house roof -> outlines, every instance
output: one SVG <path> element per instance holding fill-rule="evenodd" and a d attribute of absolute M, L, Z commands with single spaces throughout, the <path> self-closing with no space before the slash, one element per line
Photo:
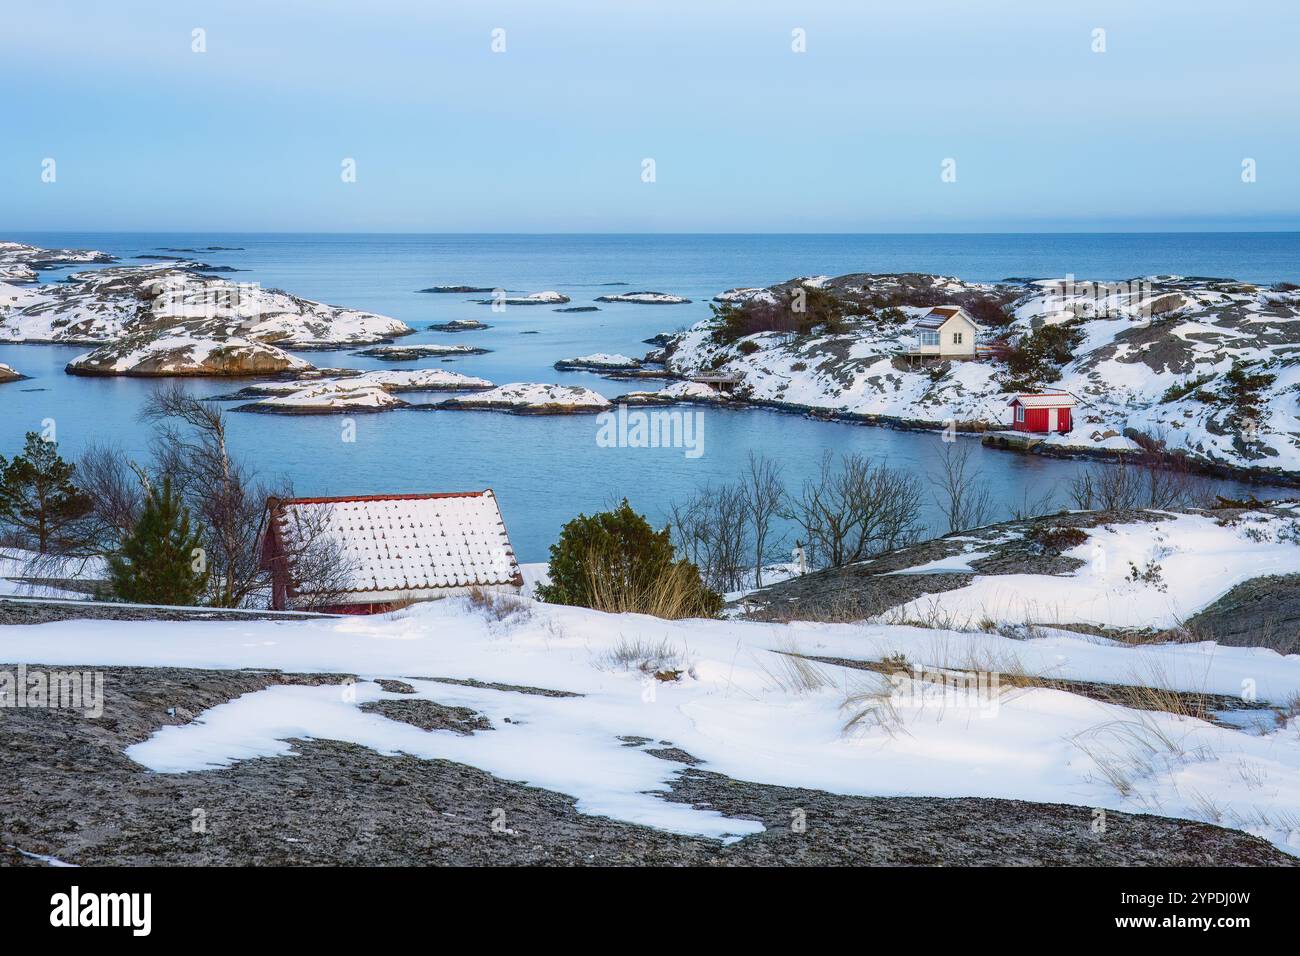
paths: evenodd
<path fill-rule="evenodd" d="M 426 494 L 350 496 L 283 499 L 272 504 L 272 520 L 283 542 L 285 556 L 290 562 L 308 536 L 318 533 L 337 542 L 339 560 L 347 570 L 342 599 L 367 600 L 381 593 L 414 596 L 459 587 L 522 584 L 522 575 L 509 540 L 494 492 L 489 489 L 475 492 Z"/>
<path fill-rule="evenodd" d="M 1078 403 L 1073 395 L 1063 392 L 1054 392 L 1052 393 L 1028 393 L 1016 395 L 1009 401 L 1008 405 L 1020 404 L 1026 408 L 1073 407 Z"/>
<path fill-rule="evenodd" d="M 933 330 L 939 329 L 955 316 L 959 315 L 974 328 L 976 324 L 960 306 L 939 306 L 933 308 L 914 323 L 913 327 L 918 329 Z"/>

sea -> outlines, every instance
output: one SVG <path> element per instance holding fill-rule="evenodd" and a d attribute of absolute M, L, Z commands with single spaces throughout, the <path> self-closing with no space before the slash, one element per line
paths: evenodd
<path fill-rule="evenodd" d="M 303 353 L 314 364 L 333 367 L 443 367 L 494 381 L 577 383 L 612 397 L 635 387 L 583 372 L 557 372 L 555 361 L 595 352 L 643 355 L 648 337 L 685 328 L 709 315 L 709 299 L 729 287 L 766 285 L 798 276 L 923 271 L 978 281 L 1072 275 L 1081 280 L 1120 280 L 1159 274 L 1227 277 L 1256 282 L 1300 281 L 1300 233 L 764 235 L 502 235 L 0 232 L 0 239 L 111 252 L 128 265 L 143 256 L 180 254 L 237 270 L 227 278 L 279 288 L 310 299 L 391 315 L 420 331 L 400 341 L 474 344 L 492 350 L 483 355 L 389 365 L 344 351 Z M 824 421 L 776 411 L 704 409 L 698 449 L 629 447 L 601 440 L 594 416 L 540 417 L 508 414 L 398 411 L 350 417 L 352 433 L 341 416 L 230 415 L 233 448 L 251 467 L 307 496 L 494 489 L 520 561 L 542 561 L 566 520 L 627 500 L 658 525 L 671 503 L 737 478 L 751 451 L 777 460 L 792 491 L 813 475 L 824 453 L 858 452 L 916 474 L 926 489 L 923 519 L 931 531 L 945 531 L 929 479 L 944 448 L 939 434 Z M 71 459 L 92 443 L 111 443 L 141 461 L 147 459 L 154 428 L 138 416 L 154 380 L 68 376 L 63 366 L 86 348 L 49 345 L 0 345 L 0 360 L 30 377 L 0 388 L 0 455 L 18 451 L 26 431 L 53 427 L 62 452 Z M 1070 482 L 1087 463 L 992 451 L 973 443 L 981 476 L 992 491 L 998 519 L 1027 500 L 1049 495 L 1066 507 Z M 551 305 L 515 306 L 496 313 L 470 295 L 420 293 L 437 285 L 481 286 L 525 293 L 553 289 L 572 297 L 568 307 L 592 304 L 597 296 L 647 290 L 688 296 L 688 305 L 600 304 L 598 312 L 560 313 Z M 480 319 L 491 329 L 447 335 L 427 327 L 454 319 Z M 195 379 L 186 385 L 205 398 L 234 390 L 227 380 Z M 44 272 L 41 281 L 57 281 L 85 266 Z M 1224 493 L 1266 492 L 1228 481 Z"/>

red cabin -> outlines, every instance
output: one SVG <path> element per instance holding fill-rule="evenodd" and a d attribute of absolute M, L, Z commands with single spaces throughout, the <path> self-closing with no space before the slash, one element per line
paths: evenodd
<path fill-rule="evenodd" d="M 261 566 L 272 573 L 272 608 L 279 610 L 310 610 L 342 614 L 382 613 L 407 604 L 466 593 L 472 590 L 518 592 L 524 582 L 492 490 L 473 492 L 272 499 L 261 546 Z"/>
<path fill-rule="evenodd" d="M 1013 428 L 1018 431 L 1042 433 L 1068 433 L 1072 427 L 1072 408 L 1078 403 L 1074 396 L 1064 392 L 1019 394 L 1008 403 L 1013 409 Z"/>

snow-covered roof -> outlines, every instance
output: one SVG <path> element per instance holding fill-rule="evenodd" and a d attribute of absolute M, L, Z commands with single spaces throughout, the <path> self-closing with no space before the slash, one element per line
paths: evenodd
<path fill-rule="evenodd" d="M 439 591 L 476 586 L 522 585 L 522 577 L 494 493 L 489 489 L 477 492 L 284 499 L 273 505 L 273 521 L 285 544 L 284 554 L 292 561 L 295 550 L 295 535 L 304 536 L 302 529 L 315 529 L 337 542 L 341 565 L 347 569 L 346 593 L 339 603 L 361 603 L 397 597 L 436 597 Z"/>
<path fill-rule="evenodd" d="M 937 330 L 953 318 L 959 316 L 971 326 L 975 326 L 974 322 L 962 307 L 956 306 L 941 306 L 933 308 L 915 322 L 913 327 L 918 329 Z"/>
<path fill-rule="evenodd" d="M 1073 395 L 1062 392 L 1048 393 L 1022 394 L 1014 396 L 1007 405 L 1013 405 L 1018 403 L 1027 408 L 1072 407 L 1076 405 L 1077 401 Z"/>

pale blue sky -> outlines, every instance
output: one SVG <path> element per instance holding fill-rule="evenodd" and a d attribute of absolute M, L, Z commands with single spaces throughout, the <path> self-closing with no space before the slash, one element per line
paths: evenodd
<path fill-rule="evenodd" d="M 1300 229 L 1300 5 L 1291 0 L 1066 2 L 1035 0 L 873 2 L 670 0 L 409 2 L 310 0 L 43 2 L 7 5 L 0 45 L 6 92 L 0 139 L 0 231 L 43 230 L 804 232 L 1233 229 Z M 190 52 L 193 28 L 206 29 L 207 53 Z M 807 53 L 791 52 L 791 30 L 807 30 Z M 357 161 L 357 183 L 339 180 L 344 157 Z M 491 30 L 506 29 L 506 53 L 491 53 Z M 1241 182 L 1242 159 L 1257 161 L 1257 183 Z M 44 158 L 57 161 L 57 183 L 40 182 Z M 941 183 L 941 162 L 957 160 L 957 182 Z M 657 182 L 640 181 L 645 157 L 657 161 Z M 1105 28 L 1107 52 L 1092 53 L 1092 30 Z"/>

